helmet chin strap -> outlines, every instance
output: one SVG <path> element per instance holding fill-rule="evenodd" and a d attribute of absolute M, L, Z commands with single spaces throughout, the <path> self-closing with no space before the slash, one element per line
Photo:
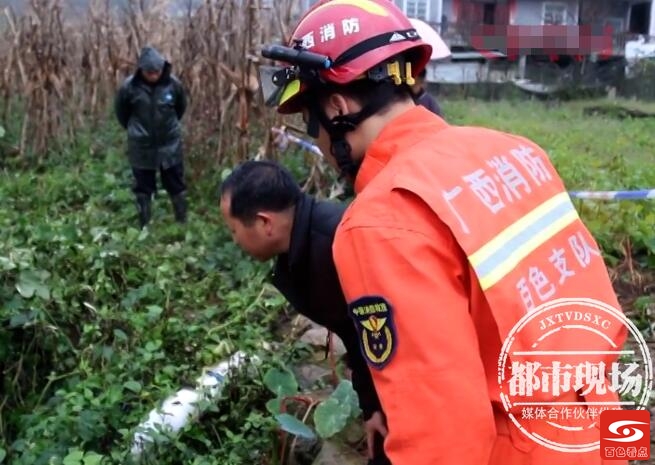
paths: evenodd
<path fill-rule="evenodd" d="M 331 154 L 335 159 L 339 168 L 341 176 L 354 179 L 357 175 L 363 161 L 363 157 L 357 161 L 352 158 L 352 148 L 350 144 L 346 139 L 346 134 L 357 129 L 362 122 L 375 114 L 387 104 L 394 90 L 392 86 L 380 88 L 380 92 L 374 100 L 366 105 L 358 112 L 345 115 L 338 115 L 330 120 L 318 103 L 312 105 L 311 112 L 321 125 L 324 127 L 330 138 L 331 144 L 330 148 Z"/>
<path fill-rule="evenodd" d="M 362 161 L 362 160 L 355 161 L 352 157 L 352 148 L 346 137 L 347 133 L 355 130 L 358 124 L 364 119 L 360 117 L 361 112 L 351 115 L 340 115 L 330 120 L 322 109 L 317 113 L 321 124 L 328 133 L 331 142 L 330 149 L 331 154 L 335 159 L 339 168 L 342 177 L 355 179 Z"/>

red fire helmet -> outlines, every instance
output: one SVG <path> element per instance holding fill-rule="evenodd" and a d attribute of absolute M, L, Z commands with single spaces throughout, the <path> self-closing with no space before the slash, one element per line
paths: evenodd
<path fill-rule="evenodd" d="M 320 0 L 301 19 L 292 34 L 287 50 L 300 56 L 304 53 L 314 58 L 315 74 L 323 83 L 346 84 L 359 79 L 375 76 L 382 78 L 391 77 L 397 85 L 405 82 L 412 85 L 414 79 L 430 60 L 433 47 L 421 38 L 407 16 L 390 0 Z M 262 74 L 262 86 L 267 104 L 277 106 L 279 113 L 286 114 L 295 113 L 302 110 L 300 98 L 310 85 L 297 70 L 299 66 L 291 60 L 278 59 L 296 66 L 282 68 L 286 79 L 273 79 L 272 75 L 282 70 L 269 67 Z M 276 90 L 270 86 L 271 78 L 276 83 Z M 405 57 L 404 61 L 397 61 L 401 54 Z"/>

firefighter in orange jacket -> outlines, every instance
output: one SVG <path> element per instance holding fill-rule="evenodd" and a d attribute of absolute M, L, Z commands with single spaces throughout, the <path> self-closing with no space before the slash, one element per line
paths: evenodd
<path fill-rule="evenodd" d="M 617 405 L 618 398 L 604 372 L 556 374 L 556 370 L 609 366 L 618 356 L 605 354 L 621 347 L 627 337 L 622 314 L 596 242 L 578 217 L 561 180 L 542 149 L 525 138 L 488 129 L 452 126 L 412 101 L 409 87 L 430 58 L 431 47 L 423 42 L 401 11 L 389 0 L 331 0 L 319 2 L 303 16 L 293 33 L 289 47 L 267 47 L 262 54 L 289 66 L 263 69 L 274 85 L 262 81 L 265 99 L 283 114 L 302 113 L 309 133 L 339 172 L 353 182 L 356 195 L 337 231 L 333 251 L 339 277 L 384 411 L 366 425 L 383 431 L 386 425 L 385 450 L 393 465 L 502 465 L 601 464 L 597 405 Z"/>

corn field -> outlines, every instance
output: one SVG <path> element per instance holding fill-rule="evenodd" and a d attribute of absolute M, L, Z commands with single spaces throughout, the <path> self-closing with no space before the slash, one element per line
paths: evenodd
<path fill-rule="evenodd" d="M 276 0 L 263 5 L 262 0 L 206 0 L 195 6 L 188 0 L 185 5 L 173 4 L 166 0 L 130 0 L 120 9 L 106 0 L 91 0 L 83 14 L 65 15 L 66 5 L 60 0 L 31 0 L 25 12 L 19 16 L 9 8 L 3 9 L 0 29 L 0 124 L 20 128 L 20 139 L 13 151 L 19 157 L 30 153 L 44 159 L 51 148 L 74 140 L 76 132 L 84 128 L 99 129 L 113 118 L 112 105 L 116 89 L 135 68 L 139 49 L 148 44 L 157 47 L 173 65 L 173 73 L 179 77 L 188 92 L 189 106 L 183 122 L 186 151 L 195 154 L 195 162 L 216 166 L 235 157 L 241 159 L 258 149 L 251 147 L 253 135 L 264 137 L 263 128 L 275 124 L 275 114 L 263 107 L 260 96 L 257 67 L 261 59 L 259 49 L 263 43 L 283 40 L 287 35 L 296 0 Z M 267 130 L 266 140 L 271 144 Z"/>

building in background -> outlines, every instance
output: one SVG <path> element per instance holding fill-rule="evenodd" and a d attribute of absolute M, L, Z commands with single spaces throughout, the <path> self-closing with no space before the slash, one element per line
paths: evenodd
<path fill-rule="evenodd" d="M 611 68 L 623 68 L 623 61 L 636 58 L 655 57 L 655 0 L 391 0 L 408 16 L 424 21 L 439 33 L 452 52 L 450 59 L 431 63 L 428 67 L 428 82 L 451 83 L 470 83 L 484 81 L 500 82 L 508 80 L 525 82 L 531 70 L 538 70 L 539 80 L 561 80 L 577 73 L 576 62 L 593 62 L 584 69 L 593 73 L 596 67 L 604 73 Z M 314 4 L 317 0 L 299 0 L 296 18 Z M 588 36 L 592 30 L 595 37 L 594 44 L 589 43 Z"/>

